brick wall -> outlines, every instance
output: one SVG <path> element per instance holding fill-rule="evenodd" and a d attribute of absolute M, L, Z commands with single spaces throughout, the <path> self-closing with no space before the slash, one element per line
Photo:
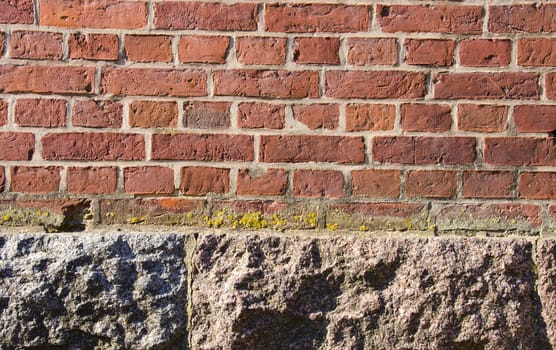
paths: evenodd
<path fill-rule="evenodd" d="M 341 3 L 292 3 L 189 1 L 61 0 L 9 0 L 0 2 L 0 161 L 2 224 L 28 224 L 34 208 L 65 214 L 75 207 L 83 208 L 79 218 L 95 223 L 159 223 L 241 227 L 423 230 L 450 232 L 463 230 L 550 233 L 556 229 L 556 27 L 556 4 L 507 1 L 352 1 Z"/>

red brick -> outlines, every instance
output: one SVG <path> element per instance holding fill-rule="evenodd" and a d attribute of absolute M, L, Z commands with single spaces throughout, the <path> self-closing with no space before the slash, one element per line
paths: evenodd
<path fill-rule="evenodd" d="M 74 103 L 72 111 L 72 125 L 76 126 L 96 128 L 120 128 L 122 124 L 123 114 L 123 107 L 120 101 L 86 100 L 79 100 Z"/>
<path fill-rule="evenodd" d="M 342 197 L 344 193 L 344 179 L 343 175 L 340 171 L 324 170 L 295 170 L 293 178 L 293 192 L 295 196 L 310 197 L 314 197 L 335 198 Z"/>
<path fill-rule="evenodd" d="M 78 194 L 105 194 L 114 193 L 117 188 L 117 168 L 113 167 L 69 167 L 67 170 L 67 189 L 69 193 Z"/>
<path fill-rule="evenodd" d="M 62 127 L 66 125 L 66 115 L 67 111 L 66 100 L 60 99 L 18 99 L 15 106 L 15 123 L 20 126 L 35 127 Z"/>
<path fill-rule="evenodd" d="M 288 173 L 281 169 L 268 169 L 263 174 L 254 173 L 246 169 L 242 169 L 238 171 L 237 180 L 237 186 L 236 193 L 239 195 L 284 195 L 286 191 L 288 182 Z"/>
<path fill-rule="evenodd" d="M 476 139 L 471 137 L 417 137 L 395 136 L 380 136 L 373 139 L 373 159 L 378 162 L 385 163 L 410 164 L 434 164 L 457 165 L 470 164 L 474 162 L 475 158 L 475 151 Z"/>
<path fill-rule="evenodd" d="M 213 72 L 214 88 L 214 93 L 218 96 L 242 96 L 257 97 L 280 98 L 313 98 L 319 96 L 318 79 L 318 73 L 314 71 L 297 71 L 275 70 L 244 70 L 221 70 Z"/>
<path fill-rule="evenodd" d="M 224 36 L 190 35 L 192 36 L 182 36 L 179 42 L 178 55 L 180 62 L 193 63 L 225 63 L 228 48 L 231 38 Z"/>
<path fill-rule="evenodd" d="M 34 147 L 35 141 L 33 133 L 9 132 L 0 132 L 0 148 L 3 152 L 0 152 L 0 160 L 31 160 L 34 152 L 35 146 Z"/>
<path fill-rule="evenodd" d="M 252 161 L 254 158 L 253 136 L 243 135 L 209 134 L 155 134 L 152 138 L 152 159 L 157 160 L 187 160 L 210 161 Z"/>
<path fill-rule="evenodd" d="M 356 6 L 329 4 L 267 4 L 265 8 L 265 26 L 267 31 L 276 32 L 353 32 L 368 31 L 370 24 L 370 12 L 368 6 Z"/>
<path fill-rule="evenodd" d="M 489 9 L 489 20 L 488 27 L 490 32 L 503 33 L 519 33 L 526 32 L 533 33 L 556 32 L 556 24 L 553 20 L 556 16 L 556 5 L 552 4 L 538 4 L 527 4 L 504 6 L 491 6 Z"/>
<path fill-rule="evenodd" d="M 177 126 L 178 114 L 178 106 L 176 102 L 172 101 L 132 101 L 129 106 L 129 125 L 133 127 L 148 128 L 152 128 L 173 127 Z"/>
<path fill-rule="evenodd" d="M 292 106 L 293 114 L 294 118 L 307 126 L 311 130 L 320 129 L 324 128 L 325 129 L 333 130 L 338 128 L 339 120 L 339 106 L 335 104 L 312 104 L 310 105 L 296 105 Z"/>
<path fill-rule="evenodd" d="M 184 126 L 189 128 L 206 129 L 225 129 L 229 127 L 231 123 L 230 118 L 230 114 L 231 102 L 186 102 L 184 105 Z"/>
<path fill-rule="evenodd" d="M 398 52 L 397 39 L 393 38 L 349 38 L 346 40 L 347 52 L 347 60 L 349 64 L 362 66 L 367 65 L 395 65 L 398 61 Z"/>
<path fill-rule="evenodd" d="M 408 197 L 441 198 L 448 198 L 456 196 L 457 186 L 457 173 L 453 171 L 415 170 L 407 172 L 405 183 L 405 193 Z"/>
<path fill-rule="evenodd" d="M 173 96 L 207 96 L 207 89 L 206 74 L 203 70 L 185 69 L 165 69 L 143 68 L 107 68 L 102 70 L 101 93 L 124 96 L 129 95 Z"/>
<path fill-rule="evenodd" d="M 63 37 L 61 33 L 41 32 L 19 31 L 13 31 L 10 37 L 10 56 L 13 58 L 36 59 L 46 59 L 57 60 L 62 58 L 62 45 Z"/>
<path fill-rule="evenodd" d="M 451 111 L 451 107 L 448 105 L 434 104 L 403 104 L 401 107 L 401 126 L 404 131 L 440 132 L 445 132 L 450 130 L 452 122 Z"/>
<path fill-rule="evenodd" d="M 264 103 L 240 103 L 238 110 L 239 115 L 238 122 L 239 127 L 252 129 L 257 128 L 280 129 L 284 128 L 285 122 L 285 110 L 284 105 L 279 105 Z"/>
<path fill-rule="evenodd" d="M 9 0 L 0 2 L 0 23 L 5 24 L 34 24 L 34 17 L 33 0 Z"/>
<path fill-rule="evenodd" d="M 155 3 L 155 16 L 154 23 L 157 28 L 177 30 L 208 30 L 231 31 L 252 31 L 257 29 L 258 5 L 254 3 L 243 3 L 229 4 L 202 2 L 188 2 L 167 1 L 163 2 Z"/>
<path fill-rule="evenodd" d="M 521 173 L 519 179 L 519 190 L 521 198 L 536 199 L 556 199 L 556 172 L 527 172 L 525 173 Z"/>
<path fill-rule="evenodd" d="M 546 85 L 545 83 L 546 89 L 546 94 L 548 98 L 552 100 L 556 100 L 556 73 L 547 73 L 546 76 Z"/>
<path fill-rule="evenodd" d="M 460 104 L 458 107 L 458 126 L 459 130 L 480 132 L 488 133 L 495 132 L 502 132 L 506 130 L 507 125 L 508 106 L 492 105 L 466 104 Z"/>
<path fill-rule="evenodd" d="M 511 40 L 498 40 L 476 39 L 471 39 L 467 40 L 463 40 L 459 42 L 459 61 L 462 66 L 483 67 L 487 67 L 491 66 L 496 67 L 509 65 L 511 60 Z"/>
<path fill-rule="evenodd" d="M 514 112 L 513 117 L 514 123 L 518 132 L 540 132 L 549 133 L 556 132 L 556 106 L 552 105 L 519 105 L 514 107 Z"/>
<path fill-rule="evenodd" d="M 3 100 L 0 100 L 0 126 L 6 125 L 8 121 L 8 109 L 9 105 L 7 101 Z"/>
<path fill-rule="evenodd" d="M 393 71 L 328 71 L 325 76 L 326 82 L 325 92 L 326 96 L 338 98 L 363 98 L 374 99 L 397 98 L 412 98 L 425 97 L 426 89 L 425 75 L 421 72 Z"/>
<path fill-rule="evenodd" d="M 434 80 L 434 92 L 435 98 L 444 99 L 538 99 L 540 94 L 538 83 L 538 73 L 516 72 L 486 73 L 474 72 L 476 73 L 441 73 L 437 75 Z"/>
<path fill-rule="evenodd" d="M 119 53 L 118 42 L 118 36 L 114 34 L 92 34 L 76 33 L 69 36 L 69 52 L 70 58 L 75 59 L 104 60 L 118 60 Z"/>
<path fill-rule="evenodd" d="M 391 33 L 398 32 L 424 32 L 447 33 L 472 34 L 478 34 L 482 33 L 483 10 L 481 6 L 448 6 L 394 5 L 378 5 L 376 11 L 378 20 L 382 28 L 383 32 Z"/>
<path fill-rule="evenodd" d="M 494 137 L 492 138 L 485 138 L 484 145 L 484 162 L 489 164 L 498 165 L 527 165 L 556 166 L 556 139 L 552 138 L 538 138 L 516 137 Z"/>
<path fill-rule="evenodd" d="M 42 157 L 46 160 L 99 160 L 112 161 L 141 160 L 145 158 L 145 144 L 143 135 L 133 134 L 105 133 L 86 133 L 72 132 L 70 133 L 53 133 L 45 135 L 42 139 Z"/>
<path fill-rule="evenodd" d="M 5 182 L 6 180 L 5 171 L 4 167 L 0 167 L 0 192 L 3 192 L 5 188 Z"/>
<path fill-rule="evenodd" d="M 396 116 L 396 109 L 394 105 L 376 104 L 349 104 L 346 108 L 346 131 L 382 131 L 393 130 Z"/>
<path fill-rule="evenodd" d="M 60 183 L 60 175 L 61 167 L 38 167 L 16 166 L 11 168 L 11 192 L 18 192 L 38 194 L 51 193 L 58 192 Z"/>
<path fill-rule="evenodd" d="M 377 198 L 383 197 L 392 198 L 398 198 L 400 194 L 401 180 L 401 174 L 399 170 L 355 170 L 351 172 L 352 178 L 352 194 L 356 196 L 361 196 Z"/>
<path fill-rule="evenodd" d="M 293 55 L 293 59 L 296 63 L 315 64 L 340 64 L 339 55 L 339 50 L 340 42 L 339 38 L 305 37 L 303 38 L 298 38 L 294 39 Z"/>
<path fill-rule="evenodd" d="M 171 168 L 155 166 L 149 166 L 147 167 L 129 167 L 124 169 L 124 189 L 126 193 L 139 194 L 172 194 L 174 191 L 174 172 Z"/>
<path fill-rule="evenodd" d="M 522 66 L 547 66 L 552 67 L 556 66 L 556 39 L 548 38 L 532 38 L 528 39 L 522 39 L 518 41 L 518 64 Z"/>
<path fill-rule="evenodd" d="M 454 51 L 455 45 L 453 40 L 420 39 L 406 39 L 404 45 L 406 53 L 405 58 L 405 63 L 413 65 L 451 66 L 454 62 Z"/>
<path fill-rule="evenodd" d="M 72 0 L 39 0 L 40 16 L 39 21 L 42 26 L 53 26 L 75 28 L 94 28 L 103 29 L 107 28 L 130 29 L 134 29 L 145 27 L 147 23 L 147 10 L 145 1 L 135 0 L 100 0 L 94 1 Z"/>
<path fill-rule="evenodd" d="M 180 190 L 185 195 L 204 195 L 210 193 L 229 193 L 229 169 L 206 167 L 183 167 L 181 174 L 181 181 Z"/>
<path fill-rule="evenodd" d="M 138 62 L 171 62 L 172 58 L 171 37 L 163 35 L 125 35 L 124 49 L 127 60 Z"/>
<path fill-rule="evenodd" d="M 264 37 L 240 37 L 235 40 L 236 54 L 238 62 L 244 64 L 278 65 L 284 64 L 286 60 L 286 38 Z"/>
<path fill-rule="evenodd" d="M 463 197 L 482 198 L 512 198 L 513 196 L 515 186 L 513 173 L 508 171 L 465 171 L 463 174 Z"/>
<path fill-rule="evenodd" d="M 95 71 L 94 67 L 54 66 L 34 66 L 30 65 L 24 66 L 18 66 L 6 65 L 0 67 L 0 91 L 4 93 L 18 93 L 29 92 L 33 93 L 86 94 L 93 92 Z M 21 77 L 28 77 L 22 80 Z"/>
<path fill-rule="evenodd" d="M 262 162 L 287 163 L 312 162 L 360 163 L 364 161 L 365 153 L 363 137 L 317 136 L 293 135 L 278 136 L 270 135 L 262 135 L 261 142 L 260 158 Z"/>

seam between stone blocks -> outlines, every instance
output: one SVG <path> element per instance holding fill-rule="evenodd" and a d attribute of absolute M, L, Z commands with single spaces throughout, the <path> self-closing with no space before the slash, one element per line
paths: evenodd
<path fill-rule="evenodd" d="M 193 234 L 188 234 L 184 235 L 185 237 L 185 261 L 184 261 L 186 269 L 187 277 L 187 291 L 186 289 L 187 297 L 186 311 L 187 317 L 186 327 L 187 333 L 187 341 L 185 349 L 192 349 L 192 328 L 193 306 L 193 292 L 192 288 L 193 284 L 193 279 L 194 267 L 193 260 L 198 248 L 198 232 Z"/>

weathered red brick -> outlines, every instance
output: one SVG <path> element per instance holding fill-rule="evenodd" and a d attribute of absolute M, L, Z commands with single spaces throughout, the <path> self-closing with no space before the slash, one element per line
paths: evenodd
<path fill-rule="evenodd" d="M 255 3 L 239 3 L 231 4 L 200 2 L 188 2 L 166 1 L 155 3 L 155 16 L 154 23 L 157 28 L 177 30 L 208 30 L 231 31 L 252 31 L 257 29 L 258 15 L 257 11 L 258 5 Z"/>
<path fill-rule="evenodd" d="M 264 103 L 240 103 L 238 110 L 239 115 L 238 122 L 239 127 L 244 128 L 257 128 L 280 129 L 284 128 L 285 122 L 285 110 L 284 105 L 280 105 Z"/>
<path fill-rule="evenodd" d="M 344 179 L 343 175 L 340 171 L 324 170 L 295 170 L 293 178 L 293 192 L 295 196 L 310 197 L 337 198 L 344 196 Z"/>
<path fill-rule="evenodd" d="M 556 66 L 556 39 L 548 38 L 528 38 L 518 40 L 518 64 L 522 66 Z"/>
<path fill-rule="evenodd" d="M 552 138 L 513 137 L 493 137 L 484 139 L 484 162 L 495 165 L 529 165 L 552 166 L 556 165 L 556 139 Z"/>
<path fill-rule="evenodd" d="M 212 129 L 225 129 L 229 127 L 231 123 L 230 118 L 230 112 L 231 102 L 186 102 L 184 105 L 184 126 L 189 128 Z"/>
<path fill-rule="evenodd" d="M 556 199 L 556 172 L 526 172 L 520 174 L 519 181 L 519 192 L 521 198 L 536 199 Z"/>
<path fill-rule="evenodd" d="M 352 180 L 352 194 L 356 196 L 361 196 L 377 198 L 385 197 L 388 198 L 398 198 L 400 194 L 401 180 L 401 172 L 398 170 L 384 170 L 375 169 L 371 170 L 355 170 L 351 172 Z"/>
<path fill-rule="evenodd" d="M 62 45 L 63 37 L 61 33 L 22 31 L 15 31 L 11 33 L 10 40 L 10 56 L 13 58 L 36 59 L 46 59 L 57 60 L 62 58 Z"/>
<path fill-rule="evenodd" d="M 473 73 L 439 73 L 434 79 L 434 92 L 435 98 L 444 99 L 538 99 L 540 94 L 538 83 L 539 74 L 524 72 L 511 72 L 491 73 L 475 72 Z"/>
<path fill-rule="evenodd" d="M 0 23 L 5 24 L 34 24 L 34 15 L 33 0 L 10 0 L 0 2 Z"/>
<path fill-rule="evenodd" d="M 178 50 L 178 55 L 180 62 L 193 63 L 225 63 L 228 47 L 230 42 L 230 38 L 226 36 L 191 35 L 189 36 L 183 36 L 180 38 Z"/>
<path fill-rule="evenodd" d="M 334 225 L 338 224 L 340 228 L 344 229 L 359 230 L 363 229 L 396 230 L 395 231 L 419 228 L 426 229 L 426 223 L 423 217 L 425 217 L 427 210 L 423 203 L 402 202 L 404 203 L 348 203 L 334 204 L 329 206 L 326 212 L 326 225 Z M 411 220 L 406 219 L 411 218 Z"/>
<path fill-rule="evenodd" d="M 483 10 L 481 6 L 455 6 L 451 5 L 447 6 L 395 5 L 378 5 L 376 12 L 383 32 L 393 33 L 396 32 L 426 32 L 447 33 L 470 34 L 479 34 L 482 32 Z"/>
<path fill-rule="evenodd" d="M 362 66 L 367 65 L 395 65 L 398 61 L 398 52 L 397 39 L 393 38 L 349 38 L 346 40 L 347 52 L 347 60 L 349 64 Z"/>
<path fill-rule="evenodd" d="M 236 192 L 239 195 L 284 195 L 286 191 L 288 182 L 288 174 L 285 170 L 279 169 L 269 169 L 265 172 L 261 174 L 245 169 L 238 170 Z"/>
<path fill-rule="evenodd" d="M 252 161 L 254 158 L 254 152 L 253 137 L 248 135 L 205 134 L 155 134 L 152 138 L 152 159 L 157 160 L 187 160 L 210 161 Z"/>
<path fill-rule="evenodd" d="M 445 132 L 450 130 L 452 125 L 451 108 L 449 105 L 437 104 L 418 104 L 412 103 L 410 104 L 403 104 L 401 107 L 401 126 L 404 131 L 440 132 Z"/>
<path fill-rule="evenodd" d="M 280 65 L 284 64 L 286 59 L 286 38 L 266 37 L 238 37 L 235 42 L 237 61 L 243 64 Z"/>
<path fill-rule="evenodd" d="M 75 59 L 102 60 L 118 60 L 119 54 L 119 50 L 118 35 L 114 34 L 93 34 L 75 33 L 69 36 L 69 52 L 70 58 Z"/>
<path fill-rule="evenodd" d="M 91 100 L 78 100 L 74 102 L 72 113 L 72 126 L 78 126 L 96 128 L 120 128 L 122 124 L 123 114 L 123 107 L 120 101 Z"/>
<path fill-rule="evenodd" d="M 124 96 L 129 95 L 175 96 L 207 96 L 206 74 L 203 70 L 185 69 L 170 69 L 138 68 L 106 68 L 102 70 L 101 93 Z"/>
<path fill-rule="evenodd" d="M 188 195 L 204 195 L 210 193 L 229 193 L 229 169 L 206 167 L 182 167 L 180 189 L 183 194 Z"/>
<path fill-rule="evenodd" d="M 49 166 L 51 167 L 38 167 L 16 166 L 11 168 L 11 192 L 19 192 L 36 194 L 53 193 L 58 192 L 61 178 L 60 175 L 61 167 Z"/>
<path fill-rule="evenodd" d="M 340 64 L 339 55 L 339 50 L 340 42 L 339 38 L 312 37 L 294 38 L 293 59 L 296 63 L 309 64 Z"/>
<path fill-rule="evenodd" d="M 35 139 L 33 133 L 9 132 L 0 132 L 0 148 L 3 152 L 0 152 L 0 160 L 31 160 L 35 149 Z"/>
<path fill-rule="evenodd" d="M 335 104 L 313 104 L 309 105 L 296 105 L 292 106 L 293 115 L 295 119 L 306 125 L 310 130 L 323 129 L 321 128 L 332 130 L 337 129 L 339 122 L 339 106 Z"/>
<path fill-rule="evenodd" d="M 53 26 L 75 28 L 95 28 L 102 29 L 107 28 L 130 29 L 136 29 L 146 26 L 147 22 L 147 10 L 145 1 L 137 0 L 98 0 L 94 1 L 72 0 L 39 0 L 40 15 L 39 20 L 40 24 L 44 26 Z"/>
<path fill-rule="evenodd" d="M 86 94 L 93 92 L 95 71 L 95 67 L 57 66 L 31 66 L 33 65 L 21 66 L 5 65 L 0 67 L 0 91 L 6 93 L 32 92 L 33 93 Z M 26 77 L 24 80 L 20 77 Z"/>
<path fill-rule="evenodd" d="M 514 107 L 514 111 L 513 118 L 516 129 L 519 132 L 542 132 L 549 133 L 556 132 L 556 106 L 552 105 L 519 105 Z"/>
<path fill-rule="evenodd" d="M 425 97 L 426 89 L 425 75 L 421 72 L 395 71 L 328 71 L 325 75 L 326 84 L 325 91 L 326 96 L 338 98 L 366 98 L 373 99 L 396 98 L 412 98 Z"/>
<path fill-rule="evenodd" d="M 145 144 L 143 135 L 133 134 L 109 133 L 90 133 L 70 132 L 68 133 L 53 133 L 45 135 L 42 139 L 42 157 L 46 160 L 104 160 L 109 161 L 141 160 L 145 158 Z"/>
<path fill-rule="evenodd" d="M 514 203 L 470 204 L 465 204 L 459 203 L 454 205 L 445 205 L 437 216 L 436 222 L 439 229 L 454 230 L 464 230 L 468 232 L 472 230 L 482 230 L 505 231 L 509 228 L 514 229 L 521 226 L 530 235 L 531 229 L 535 230 L 542 225 L 542 219 L 540 216 L 540 207 L 534 204 Z"/>
<path fill-rule="evenodd" d="M 164 225 L 193 225 L 197 226 L 204 225 L 204 204 L 202 199 L 188 199 L 172 197 L 150 198 L 136 198 L 116 199 L 100 197 L 99 202 L 99 218 L 102 224 L 110 225 L 117 224 L 127 224 L 135 218 L 145 224 Z"/>
<path fill-rule="evenodd" d="M 509 171 L 465 171 L 463 174 L 463 197 L 482 198 L 509 198 L 513 197 L 515 188 L 514 177 L 513 173 Z"/>
<path fill-rule="evenodd" d="M 273 136 L 275 135 L 262 135 L 261 140 L 260 160 L 263 162 L 286 163 L 311 162 L 363 163 L 364 159 L 365 153 L 363 138 L 359 137 L 321 136 L 295 135 Z"/>
<path fill-rule="evenodd" d="M 0 100 L 0 126 L 6 125 L 8 122 L 8 112 L 9 104 L 8 102 L 4 100 Z"/>
<path fill-rule="evenodd" d="M 5 184 L 6 180 L 5 171 L 4 167 L 0 167 L 0 192 L 3 192 L 5 188 Z"/>
<path fill-rule="evenodd" d="M 67 172 L 67 190 L 69 193 L 80 194 L 107 194 L 115 192 L 117 188 L 117 168 L 113 167 L 68 167 Z"/>
<path fill-rule="evenodd" d="M 168 62 L 172 61 L 171 36 L 159 35 L 125 35 L 124 49 L 127 60 L 138 62 Z"/>
<path fill-rule="evenodd" d="M 511 40 L 471 39 L 459 41 L 459 61 L 461 65 L 476 67 L 485 67 L 492 66 L 496 67 L 509 65 L 511 60 Z"/>
<path fill-rule="evenodd" d="M 385 163 L 410 164 L 447 164 L 460 165 L 473 163 L 475 159 L 475 151 L 476 139 L 472 137 L 418 137 L 396 136 L 379 136 L 374 138 L 373 143 L 373 159 L 378 162 Z"/>
<path fill-rule="evenodd" d="M 417 170 L 413 170 L 406 173 L 405 188 L 405 193 L 408 197 L 441 198 L 450 198 L 456 196 L 457 186 L 457 173 L 453 171 Z"/>
<path fill-rule="evenodd" d="M 15 123 L 20 126 L 37 127 L 61 127 L 66 125 L 66 120 L 67 106 L 66 100 L 60 99 L 17 99 L 15 106 Z"/>
<path fill-rule="evenodd" d="M 339 4 L 267 4 L 265 7 L 265 26 L 267 31 L 276 32 L 351 32 L 368 31 L 370 24 L 370 12 L 368 6 L 354 6 Z"/>
<path fill-rule="evenodd" d="M 454 62 L 454 53 L 455 45 L 453 40 L 425 39 L 406 39 L 404 45 L 406 53 L 405 58 L 405 63 L 412 65 L 423 65 L 446 66 L 451 66 Z"/>
<path fill-rule="evenodd" d="M 502 132 L 506 130 L 507 126 L 508 106 L 492 105 L 468 104 L 460 104 L 458 107 L 458 130 L 482 132 L 488 133 L 495 132 Z"/>
<path fill-rule="evenodd" d="M 546 74 L 546 85 L 545 83 L 546 89 L 546 94 L 548 98 L 552 100 L 556 100 L 556 73 L 550 73 Z"/>
<path fill-rule="evenodd" d="M 129 125 L 133 127 L 148 128 L 152 128 L 173 127 L 177 126 L 178 116 L 178 106 L 176 102 L 172 101 L 132 101 L 129 106 Z"/>
<path fill-rule="evenodd" d="M 4 53 L 5 49 L 4 49 L 6 37 L 5 39 L 5 33 L 0 31 L 0 57 L 2 57 Z"/>
<path fill-rule="evenodd" d="M 145 167 L 128 167 L 124 169 L 124 189 L 126 193 L 139 194 L 172 194 L 174 191 L 174 171 L 170 168 L 158 166 L 147 166 Z"/>
<path fill-rule="evenodd" d="M 275 70 L 223 70 L 215 71 L 213 75 L 214 85 L 214 93 L 218 96 L 241 96 L 258 97 L 281 98 L 305 98 L 309 97 L 313 98 L 319 96 L 318 81 L 318 73 L 315 71 L 297 71 Z"/>
<path fill-rule="evenodd" d="M 378 104 L 348 104 L 346 107 L 346 131 L 380 131 L 393 130 L 396 116 L 396 108 L 394 105 Z"/>
<path fill-rule="evenodd" d="M 538 4 L 524 4 L 504 6 L 493 6 L 489 7 L 489 20 L 488 27 L 490 32 L 503 33 L 517 33 L 528 32 L 533 33 L 552 32 L 556 32 L 556 23 L 552 19 L 556 18 L 556 5 L 550 4 L 536 3 Z"/>

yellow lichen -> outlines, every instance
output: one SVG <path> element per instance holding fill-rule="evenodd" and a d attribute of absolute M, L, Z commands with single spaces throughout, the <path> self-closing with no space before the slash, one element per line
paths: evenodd
<path fill-rule="evenodd" d="M 12 216 L 8 214 L 6 214 L 2 216 L 2 221 L 4 222 L 8 222 L 12 220 Z"/>
<path fill-rule="evenodd" d="M 365 225 L 361 225 L 359 228 L 359 231 L 367 231 L 368 229 L 369 228 Z"/>
<path fill-rule="evenodd" d="M 130 218 L 127 219 L 128 223 L 133 224 L 137 224 L 145 221 L 146 218 L 144 216 L 142 217 L 138 217 L 134 216 Z"/>
<path fill-rule="evenodd" d="M 337 223 L 333 224 L 326 224 L 326 228 L 331 231 L 335 231 L 339 228 L 339 224 Z"/>

